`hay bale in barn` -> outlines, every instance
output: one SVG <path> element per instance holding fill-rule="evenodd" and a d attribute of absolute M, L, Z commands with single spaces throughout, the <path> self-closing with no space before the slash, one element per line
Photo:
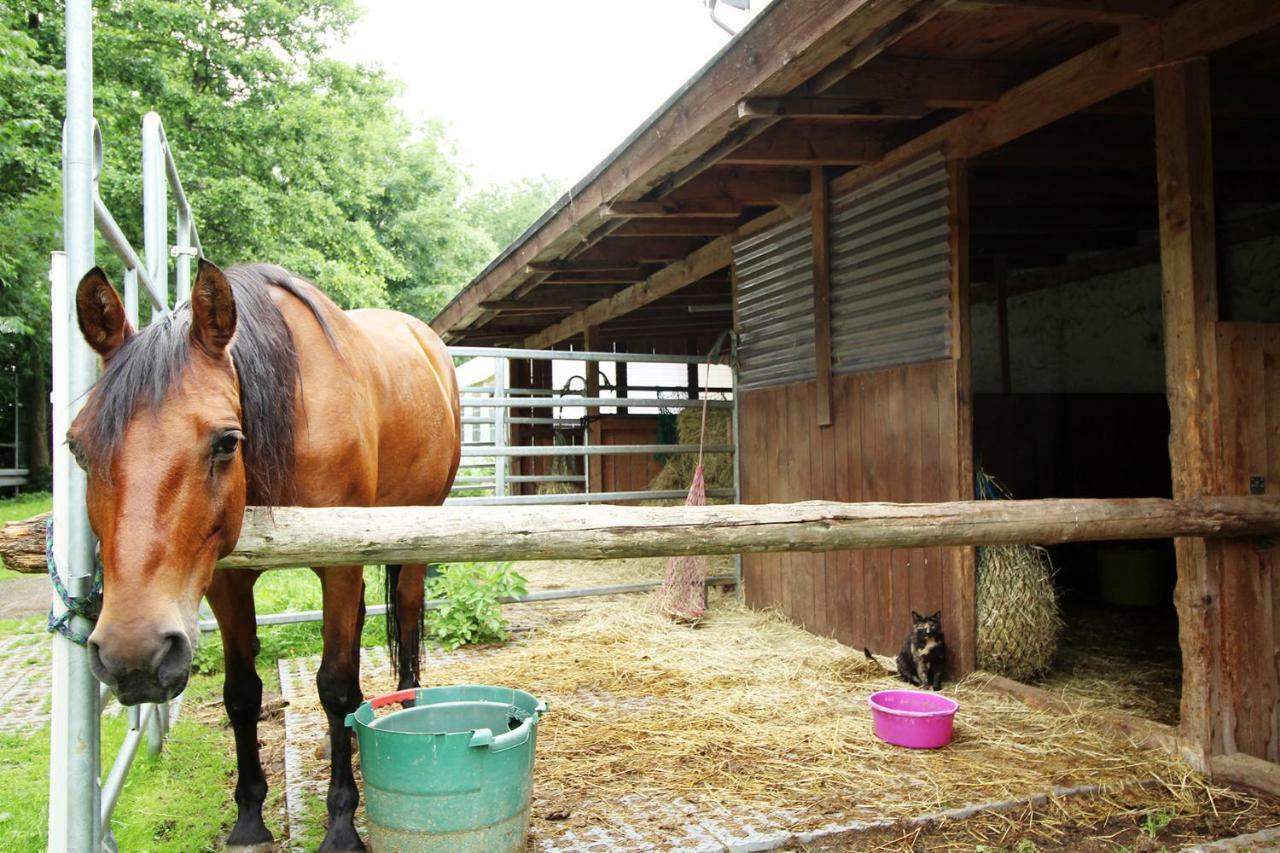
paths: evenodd
<path fill-rule="evenodd" d="M 977 627 L 977 663 L 980 668 L 1018 680 L 1029 680 L 1044 674 L 1052 666 L 1064 625 L 1053 579 L 1055 570 L 1046 549 L 1033 545 L 998 545 L 977 548 L 976 605 Z M 999 499 L 1011 497 L 1006 489 L 986 472 L 978 471 L 978 498 Z"/>
<path fill-rule="evenodd" d="M 697 463 L 697 454 L 671 454 L 660 472 L 650 484 L 650 488 L 656 490 L 688 490 L 691 484 Z M 733 487 L 733 464 L 732 455 L 727 453 L 706 453 L 703 458 L 705 486 L 709 489 Z M 724 409 L 709 409 L 707 413 L 705 445 L 732 444 L 731 430 L 732 426 L 730 412 Z M 681 411 L 676 419 L 676 429 L 679 443 L 698 445 L 702 419 L 702 408 L 690 407 Z M 708 498 L 709 503 L 724 502 L 724 499 Z"/>
<path fill-rule="evenodd" d="M 571 494 L 583 492 L 582 484 L 575 482 L 558 481 L 538 483 L 535 492 L 540 495 L 557 494 Z M 567 454 L 551 457 L 549 473 L 555 476 L 574 476 L 577 472 L 575 464 L 577 457 Z M 555 447 L 568 447 L 570 443 L 564 430 L 557 429 L 554 434 L 553 443 Z"/>

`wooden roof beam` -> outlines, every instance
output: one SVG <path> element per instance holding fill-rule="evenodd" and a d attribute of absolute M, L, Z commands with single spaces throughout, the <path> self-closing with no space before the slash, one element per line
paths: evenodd
<path fill-rule="evenodd" d="M 806 167 L 817 165 L 860 165 L 876 162 L 901 143 L 900 131 L 881 124 L 849 124 L 815 123 L 806 127 L 798 122 L 788 122 L 776 126 L 761 136 L 737 148 L 719 162 L 723 165 L 768 165 Z"/>
<path fill-rule="evenodd" d="M 831 86 L 822 94 L 827 97 L 858 99 L 891 99 L 895 101 L 917 101 L 930 108 L 974 108 L 993 102 L 1006 90 L 1030 76 L 1030 71 L 1024 66 L 1002 62 L 883 56 L 857 70 Z"/>
<path fill-rule="evenodd" d="M 1174 5 L 1173 0 L 958 0 L 950 9 L 959 12 L 978 12 L 995 11 L 1012 12 L 1048 20 L 1075 21 L 1085 23 L 1124 25 L 1147 22 L 1167 14 Z"/>
<path fill-rule="evenodd" d="M 696 218 L 682 219 L 678 218 L 650 219 L 638 219 L 620 224 L 609 233 L 610 238 L 631 238 L 665 236 L 699 236 L 714 237 L 732 232 L 737 226 L 736 220 L 725 218 Z"/>
<path fill-rule="evenodd" d="M 743 205 L 732 201 L 712 201 L 690 202 L 664 201 L 615 201 L 601 207 L 601 217 L 606 219 L 663 218 L 722 218 L 735 219 L 741 216 Z"/>
<path fill-rule="evenodd" d="M 779 98 L 745 98 L 738 103 L 738 117 L 745 119 L 798 118 L 857 122 L 891 120 L 912 120 L 921 118 L 932 109 L 920 100 L 908 100 L 877 98 L 819 97 L 799 96 Z"/>
<path fill-rule="evenodd" d="M 639 276 L 642 271 L 634 260 L 592 259 L 572 259 L 541 262 L 532 262 L 526 265 L 525 270 L 527 275 L 549 275 L 557 273 L 591 273 L 606 272 L 617 273 L 621 276 Z"/>
<path fill-rule="evenodd" d="M 644 281 L 634 285 L 607 299 L 599 301 L 526 339 L 524 345 L 529 348 L 544 348 L 581 333 L 589 326 L 597 326 L 657 301 L 731 264 L 731 234 L 716 239 L 694 252 L 684 260 L 667 266 Z"/>
<path fill-rule="evenodd" d="M 965 113 L 904 144 L 876 164 L 836 178 L 831 191 L 840 193 L 865 184 L 941 147 L 953 160 L 975 157 L 1085 109 L 1149 79 L 1156 68 L 1214 52 L 1280 24 L 1280 4 L 1272 0 L 1188 0 L 1164 17 L 1145 26 L 1130 28 L 1120 34 L 1011 89 L 993 104 Z"/>

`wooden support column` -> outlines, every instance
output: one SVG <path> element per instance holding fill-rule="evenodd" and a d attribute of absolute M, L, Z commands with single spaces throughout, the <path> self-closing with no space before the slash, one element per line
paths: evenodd
<path fill-rule="evenodd" d="M 1166 383 L 1171 418 L 1170 451 L 1174 497 L 1180 499 L 1215 493 L 1218 481 L 1219 416 L 1216 395 L 1218 382 L 1216 334 L 1218 315 L 1208 60 L 1201 58 L 1157 69 L 1155 76 L 1156 136 Z M 1209 754 L 1222 752 L 1231 714 L 1223 700 L 1219 561 L 1213 543 L 1197 538 L 1176 539 L 1178 577 L 1175 594 L 1183 662 L 1181 725 L 1184 736 L 1199 745 L 1187 757 L 1196 768 L 1204 769 Z"/>
<path fill-rule="evenodd" d="M 832 423 L 832 365 L 828 221 L 829 209 L 827 184 L 822 166 L 812 166 L 810 173 L 810 193 L 812 216 L 813 279 L 815 346 L 815 366 L 817 386 L 817 422 L 820 427 L 829 427 Z"/>
<path fill-rule="evenodd" d="M 615 378 L 616 396 L 620 398 L 625 398 L 628 394 L 628 364 L 625 360 L 620 360 L 615 363 Z M 629 408 L 624 406 L 619 406 L 617 410 L 618 414 L 624 415 L 629 413 Z M 620 353 L 625 350 L 620 344 L 617 348 Z"/>
<path fill-rule="evenodd" d="M 955 499 L 968 501 L 974 499 L 973 443 L 972 436 L 972 380 L 969 283 L 970 207 L 968 185 L 968 163 L 963 160 L 952 160 L 947 163 L 949 187 L 949 233 L 951 264 L 951 345 L 955 387 L 954 435 L 956 467 Z M 944 583 L 947 605 L 952 613 L 949 630 L 958 637 L 951 663 L 958 672 L 967 672 L 976 667 L 976 550 L 972 547 L 958 548 Z M 942 440 L 953 438 L 943 434 Z"/>

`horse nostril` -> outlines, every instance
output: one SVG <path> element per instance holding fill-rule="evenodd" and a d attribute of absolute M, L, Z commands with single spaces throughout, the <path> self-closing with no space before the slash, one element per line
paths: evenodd
<path fill-rule="evenodd" d="M 87 648 L 91 670 L 98 680 L 110 687 L 114 687 L 117 681 L 116 677 L 103 660 L 100 644 L 91 638 L 87 644 Z"/>
<path fill-rule="evenodd" d="M 184 633 L 173 631 L 165 634 L 159 648 L 151 661 L 160 683 L 168 685 L 184 682 L 187 678 L 192 658 L 191 644 Z"/>

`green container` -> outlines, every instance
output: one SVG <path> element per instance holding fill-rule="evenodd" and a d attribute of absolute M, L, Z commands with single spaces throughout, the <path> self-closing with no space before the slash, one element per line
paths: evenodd
<path fill-rule="evenodd" d="M 400 691 L 365 702 L 345 720 L 358 736 L 371 848 L 376 853 L 407 853 L 411 851 L 450 851 L 484 853 L 524 850 L 528 827 L 537 723 L 547 706 L 525 691 L 489 686 L 453 686 Z M 375 717 L 376 709 L 411 698 L 416 706 Z"/>

